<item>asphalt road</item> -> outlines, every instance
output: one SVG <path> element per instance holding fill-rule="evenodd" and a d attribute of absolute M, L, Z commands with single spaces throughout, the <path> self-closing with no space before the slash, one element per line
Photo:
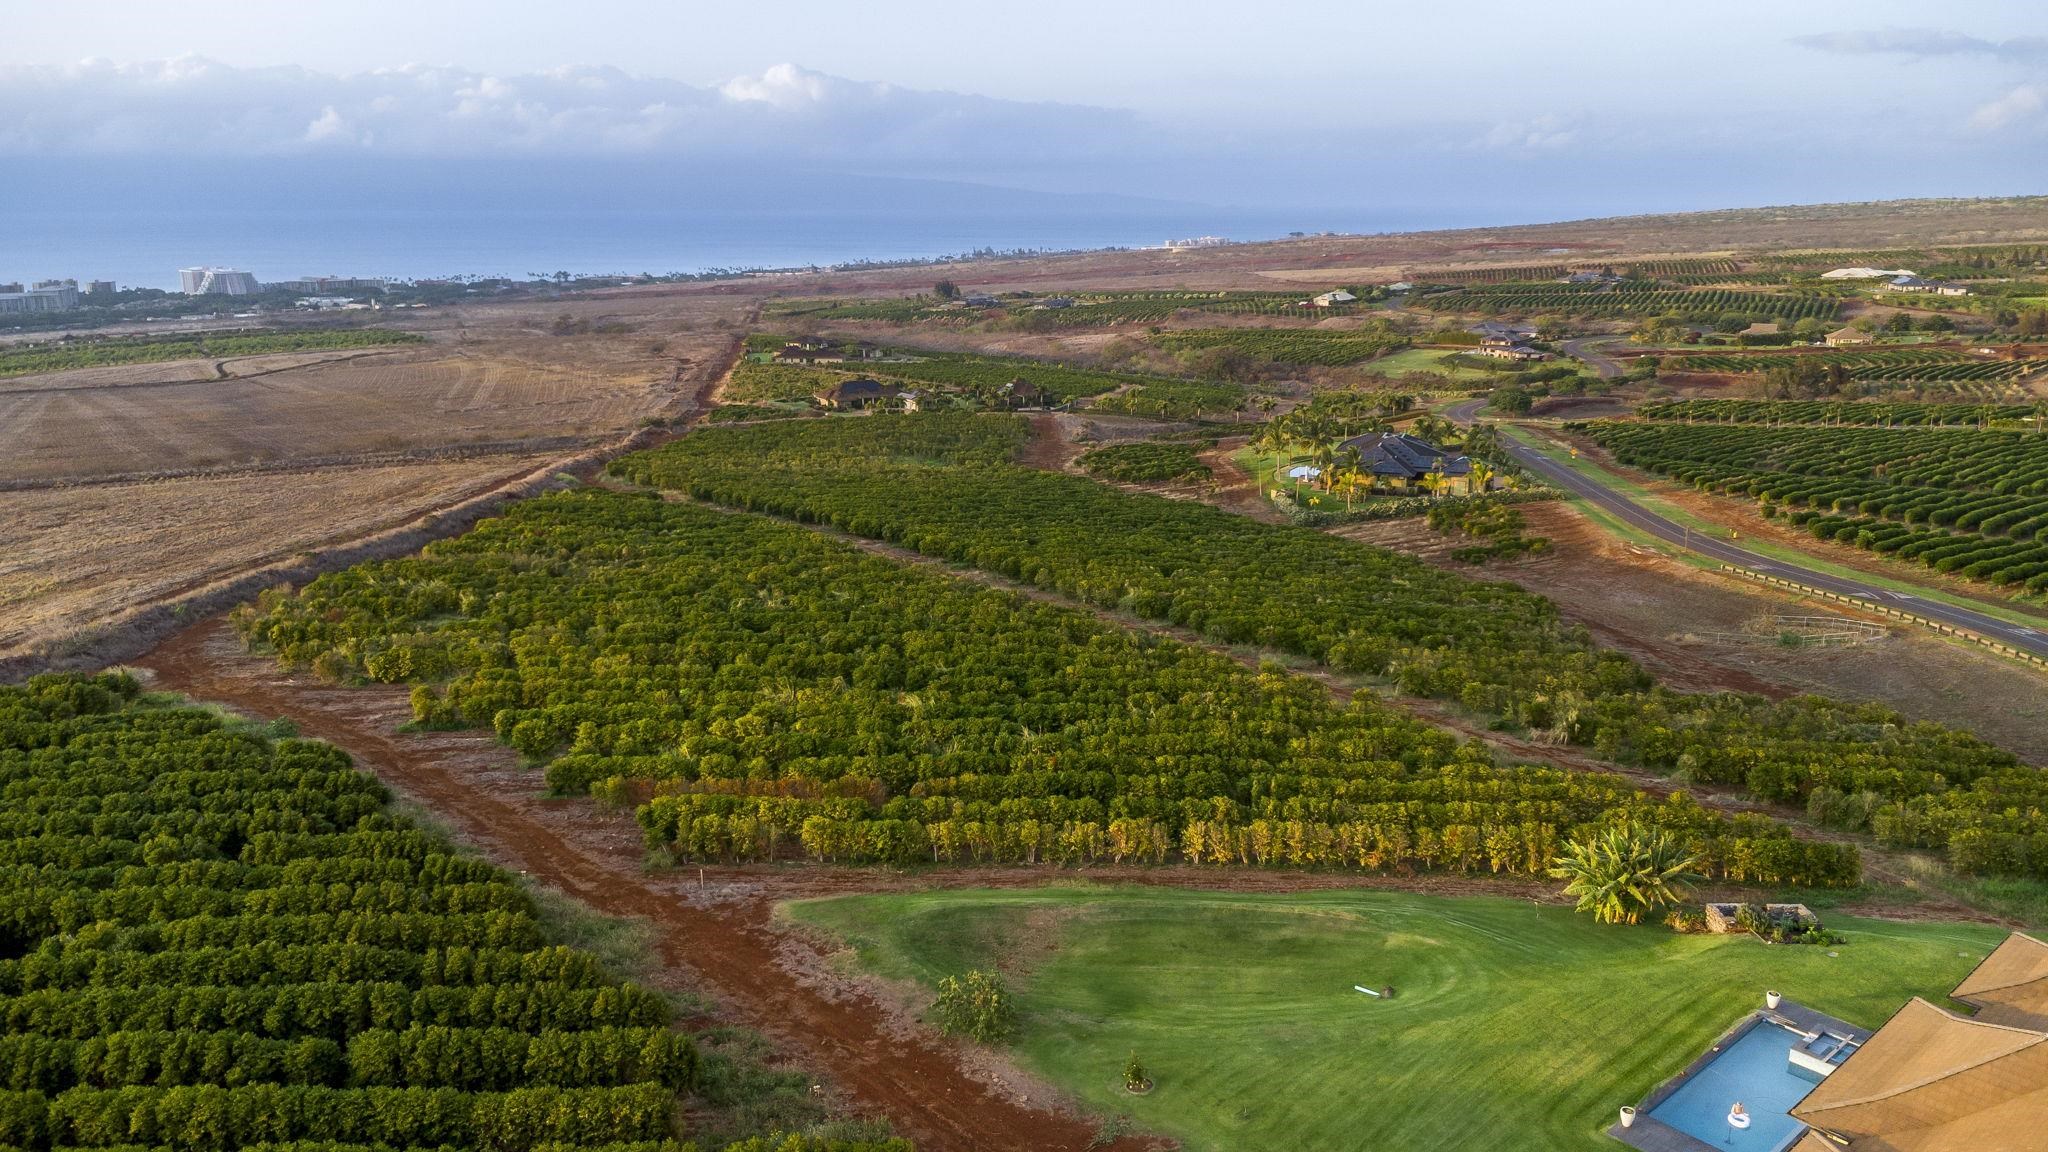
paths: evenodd
<path fill-rule="evenodd" d="M 1681 548 L 1716 561 L 1913 614 L 1969 630 L 2048 659 L 2048 632 L 2016 625 L 1973 610 L 1776 560 L 1687 528 L 1650 511 L 1621 494 L 1535 451 L 1503 437 L 1503 446 L 1521 465 L 1557 488 L 1575 494 L 1633 526 Z M 1468 422 L 1482 401 L 1461 403 L 1450 410 L 1451 418 Z"/>

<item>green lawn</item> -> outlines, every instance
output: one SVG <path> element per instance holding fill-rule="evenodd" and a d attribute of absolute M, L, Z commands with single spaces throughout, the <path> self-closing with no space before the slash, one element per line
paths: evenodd
<path fill-rule="evenodd" d="M 943 975 L 1002 964 L 1024 1012 L 1014 1048 L 1022 1062 L 1102 1114 L 1127 1113 L 1138 1125 L 1182 1139 L 1190 1150 L 1610 1149 L 1602 1132 L 1617 1110 L 1681 1068 L 1770 989 L 1855 1023 L 1876 1028 L 1913 993 L 1940 999 L 2004 934 L 1983 926 L 1830 919 L 1849 941 L 1837 948 L 1765 945 L 1750 938 L 1680 936 L 1660 927 L 1605 928 L 1567 910 L 1496 898 L 1449 898 L 1360 890 L 1262 896 L 1162 889 L 1068 886 L 1022 890 L 962 890 L 833 898 L 789 905 L 793 917 L 844 936 L 873 972 L 932 985 Z M 1135 1049 L 1158 1084 L 1151 1096 L 1131 1097 L 1118 1087 L 1121 1066 Z M 1353 991 L 1354 984 L 1395 986 L 1397 997 L 1384 1003 Z"/>
<path fill-rule="evenodd" d="M 1459 382 L 1492 382 L 1505 375 L 1443 363 L 1446 357 L 1475 350 L 1470 348 L 1451 350 L 1412 348 L 1363 363 L 1359 367 L 1390 376 L 1419 371 L 1439 373 Z"/>

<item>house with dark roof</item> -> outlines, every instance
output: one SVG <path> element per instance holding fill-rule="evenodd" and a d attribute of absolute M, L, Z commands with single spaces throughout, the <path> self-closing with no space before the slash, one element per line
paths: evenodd
<path fill-rule="evenodd" d="M 814 393 L 814 398 L 821 408 L 840 411 L 866 409 L 898 398 L 904 392 L 900 385 L 863 378 L 855 378 L 836 382 Z"/>
<path fill-rule="evenodd" d="M 1037 407 L 1045 403 L 1046 393 L 1036 385 L 1022 377 L 1017 377 L 1006 383 L 998 390 L 998 400 L 1004 407 L 1015 408 Z"/>
<path fill-rule="evenodd" d="M 1888 290 L 1896 292 L 1931 294 L 1945 296 L 1966 296 L 1970 292 L 1966 286 L 1949 281 L 1933 279 L 1907 274 L 1892 278 L 1885 286 Z"/>
<path fill-rule="evenodd" d="M 1509 343 L 1525 342 L 1534 338 L 1537 330 L 1531 326 L 1494 321 L 1483 321 L 1466 328 L 1468 332 L 1480 337 L 1482 341 L 1493 340 Z"/>
<path fill-rule="evenodd" d="M 1451 453 L 1407 433 L 1385 432 L 1356 437 L 1342 442 L 1338 447 L 1358 452 L 1359 469 L 1372 477 L 1374 486 L 1400 489 L 1423 488 L 1440 484 L 1439 491 L 1469 492 L 1473 490 L 1473 467 L 1469 456 Z"/>

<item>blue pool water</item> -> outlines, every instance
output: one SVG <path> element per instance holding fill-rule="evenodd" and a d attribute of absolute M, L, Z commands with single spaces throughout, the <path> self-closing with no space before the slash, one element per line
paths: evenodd
<path fill-rule="evenodd" d="M 1730 1148 L 1752 1152 L 1771 1152 L 1790 1143 L 1805 1126 L 1788 1112 L 1814 1085 L 1788 1071 L 1788 1050 L 1803 1037 L 1767 1022 L 1759 1023 L 1726 1048 L 1648 1114 L 1658 1120 L 1718 1148 Z M 1726 1120 L 1731 1104 L 1739 1100 L 1753 1119 L 1750 1129 L 1733 1131 Z"/>

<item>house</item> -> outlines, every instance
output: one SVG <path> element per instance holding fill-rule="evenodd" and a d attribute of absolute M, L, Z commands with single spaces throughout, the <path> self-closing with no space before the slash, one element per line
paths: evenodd
<path fill-rule="evenodd" d="M 866 360 L 880 359 L 883 354 L 882 348 L 873 341 L 861 340 L 847 346 L 853 359 Z"/>
<path fill-rule="evenodd" d="M 1977 1009 L 1973 1019 L 2006 1026 L 2048 1031 L 2048 942 L 2027 934 L 2015 932 L 1996 949 L 1953 990 L 1952 997 Z"/>
<path fill-rule="evenodd" d="M 1552 354 L 1523 343 L 1517 342 L 1483 340 L 1478 354 L 1494 358 L 1521 361 L 1545 361 L 1554 358 Z"/>
<path fill-rule="evenodd" d="M 985 308 L 998 306 L 1000 302 L 995 296 L 983 293 L 972 293 L 964 297 L 962 302 L 968 307 Z"/>
<path fill-rule="evenodd" d="M 1845 327 L 1828 333 L 1823 338 L 1828 347 L 1837 347 L 1872 344 L 1875 338 L 1869 333 L 1861 331 L 1853 327 Z"/>
<path fill-rule="evenodd" d="M 1583 271 L 1567 275 L 1562 282 L 1573 285 L 1600 285 L 1617 284 L 1623 282 L 1624 278 L 1611 272 L 1601 272 Z"/>
<path fill-rule="evenodd" d="M 885 383 L 866 378 L 856 378 L 836 382 L 814 393 L 814 398 L 821 407 L 830 410 L 841 411 L 866 409 L 900 397 L 903 390 L 900 385 Z"/>
<path fill-rule="evenodd" d="M 1918 997 L 1910 1001 L 1791 1108 L 1790 1116 L 1810 1126 L 1793 1152 L 1942 1152 L 1949 1149 L 2012 1152 L 2048 1152 L 2048 1018 L 2048 944 L 2016 932 L 1989 955 L 1950 995 L 1978 1010 L 1974 1017 L 1950 1012 Z"/>
<path fill-rule="evenodd" d="M 921 406 L 926 398 L 923 393 L 917 390 L 906 390 L 901 393 L 899 399 L 905 412 L 916 412 L 921 411 Z"/>
<path fill-rule="evenodd" d="M 1399 293 L 1411 291 L 1415 285 L 1406 281 L 1398 281 L 1385 286 L 1388 292 L 1393 293 Z"/>
<path fill-rule="evenodd" d="M 1930 279 L 1908 274 L 1894 277 L 1884 285 L 1887 290 L 1897 292 L 1930 294 L 1944 296 L 1966 296 L 1970 292 L 1966 286 L 1949 281 Z"/>
<path fill-rule="evenodd" d="M 1887 270 L 1861 266 L 1835 269 L 1821 274 L 1820 279 L 1828 280 L 1875 279 L 1887 279 L 1903 276 L 1911 276 L 1915 275 L 1912 271 L 1904 269 Z"/>
<path fill-rule="evenodd" d="M 1479 336 L 1482 342 L 1493 340 L 1505 343 L 1518 343 L 1533 339 L 1536 334 L 1535 328 L 1529 326 L 1495 321 L 1484 321 L 1468 327 L 1465 331 Z"/>
<path fill-rule="evenodd" d="M 833 342 L 821 337 L 798 337 L 787 341 L 772 357 L 778 362 L 813 363 L 842 361 L 846 358 L 842 350 Z"/>
<path fill-rule="evenodd" d="M 1077 303 L 1070 297 L 1050 297 L 1043 300 L 1038 304 L 1038 308 L 1055 310 L 1071 308 Z"/>
<path fill-rule="evenodd" d="M 1339 448 L 1357 451 L 1359 458 L 1359 469 L 1372 477 L 1375 486 L 1399 488 L 1423 487 L 1432 475 L 1448 481 L 1448 490 L 1472 491 L 1472 462 L 1468 456 L 1454 455 L 1419 438 L 1405 433 L 1386 432 L 1357 437 L 1342 442 Z"/>
<path fill-rule="evenodd" d="M 1354 294 L 1342 289 L 1337 289 L 1320 294 L 1311 298 L 1311 304 L 1316 307 L 1325 308 L 1356 302 L 1357 298 Z"/>
<path fill-rule="evenodd" d="M 1755 322 L 1736 334 L 1739 336 L 1748 337 L 1781 335 L 1782 330 L 1780 324 L 1773 322 Z"/>
<path fill-rule="evenodd" d="M 1035 407 L 1043 405 L 1045 398 L 1044 391 L 1026 379 L 1018 377 L 1002 385 L 998 393 L 998 401 L 1006 407 L 1015 408 Z"/>

